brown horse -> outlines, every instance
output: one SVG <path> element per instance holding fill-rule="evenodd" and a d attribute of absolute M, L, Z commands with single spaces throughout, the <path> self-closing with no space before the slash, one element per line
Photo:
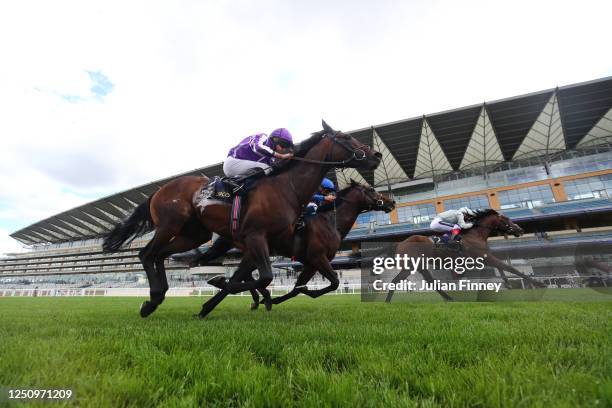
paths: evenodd
<path fill-rule="evenodd" d="M 514 223 L 507 217 L 491 209 L 477 211 L 473 221 L 474 226 L 462 234 L 462 253 L 434 244 L 430 237 L 416 235 L 412 236 L 398 244 L 395 252 L 401 256 L 407 255 L 412 258 L 417 258 L 422 256 L 432 258 L 455 258 L 459 257 L 484 258 L 484 264 L 497 268 L 505 282 L 508 283 L 504 270 L 512 273 L 524 279 L 534 287 L 542 285 L 519 271 L 514 267 L 503 262 L 493 255 L 487 243 L 488 238 L 497 233 L 513 235 L 517 237 L 521 236 L 524 232 L 521 227 Z M 403 268 L 398 275 L 392 280 L 393 284 L 399 282 L 409 276 L 411 272 Z M 434 280 L 429 270 L 422 267 L 419 271 L 428 283 L 432 283 Z M 445 300 L 453 300 L 448 294 L 441 290 L 436 290 Z M 394 291 L 390 290 L 386 298 L 387 303 L 391 301 Z"/>
<path fill-rule="evenodd" d="M 330 263 L 335 256 L 341 243 L 352 227 L 358 215 L 364 212 L 373 211 L 383 211 L 387 213 L 393 210 L 396 203 L 371 187 L 362 185 L 352 180 L 350 186 L 338 192 L 336 200 L 337 204 L 328 203 L 322 206 L 314 217 L 307 220 L 303 231 L 294 235 L 293 239 L 273 248 L 275 253 L 288 257 L 294 257 L 303 264 L 304 268 L 298 277 L 294 288 L 287 294 L 270 300 L 268 291 L 262 292 L 268 310 L 274 304 L 279 304 L 302 293 L 314 298 L 337 289 L 339 282 L 337 275 Z M 188 259 L 193 263 L 204 265 L 208 262 L 221 256 L 231 248 L 231 241 L 220 236 L 209 250 L 196 259 Z M 318 271 L 331 283 L 327 287 L 317 290 L 309 290 L 306 285 Z M 242 276 L 231 277 L 233 279 L 250 279 L 252 272 L 257 268 L 253 265 L 242 265 L 240 269 Z M 259 304 L 259 297 L 256 291 L 252 291 L 254 302 L 250 308 L 255 309 Z M 213 278 L 209 283 L 216 286 L 216 282 Z"/>
<path fill-rule="evenodd" d="M 231 206 L 221 203 L 209 204 L 202 212 L 194 202 L 194 198 L 209 181 L 207 177 L 184 176 L 166 183 L 144 203 L 137 207 L 128 219 L 114 228 L 104 239 L 103 248 L 105 252 L 117 251 L 124 243 L 155 228 L 155 233 L 151 241 L 138 254 L 148 277 L 150 288 L 150 300 L 143 303 L 140 310 L 141 317 L 149 316 L 163 302 L 168 286 L 164 263 L 168 256 L 195 248 L 209 240 L 213 232 L 234 240 L 234 244 L 243 251 L 244 258 L 255 264 L 260 273 L 257 280 L 242 283 L 230 282 L 227 289 L 232 293 L 248 290 L 265 288 L 272 281 L 272 271 L 269 256 L 269 247 L 288 240 L 293 236 L 295 223 L 303 206 L 315 192 L 324 176 L 332 167 L 346 167 L 374 169 L 379 165 L 382 155 L 349 135 L 334 130 L 323 121 L 323 130 L 314 134 L 300 145 L 294 156 L 294 161 L 269 176 L 259 179 L 248 194 L 241 216 L 241 225 L 233 239 L 230 227 Z M 202 316 L 210 312 L 216 303 L 211 300 L 203 307 Z"/>

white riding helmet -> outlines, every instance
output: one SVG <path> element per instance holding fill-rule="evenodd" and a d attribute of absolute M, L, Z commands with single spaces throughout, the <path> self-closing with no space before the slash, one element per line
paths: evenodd
<path fill-rule="evenodd" d="M 475 216 L 476 214 L 477 213 L 473 210 L 467 207 L 463 207 L 458 210 L 459 211 L 467 215 L 471 216 Z"/>

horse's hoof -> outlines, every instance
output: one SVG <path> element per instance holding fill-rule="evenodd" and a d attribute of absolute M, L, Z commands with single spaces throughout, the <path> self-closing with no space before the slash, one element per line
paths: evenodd
<path fill-rule="evenodd" d="M 271 300 L 266 300 L 268 301 L 264 301 L 265 308 L 268 312 L 272 310 L 272 308 L 273 304 Z"/>
<path fill-rule="evenodd" d="M 250 306 L 250 310 L 257 310 L 259 306 L 259 302 L 252 302 Z"/>
<path fill-rule="evenodd" d="M 149 301 L 144 301 L 141 306 L 140 309 L 140 315 L 143 319 L 147 317 L 151 314 L 157 309 L 158 305 Z"/>
<path fill-rule="evenodd" d="M 208 284 L 222 290 L 226 288 L 227 283 L 225 277 L 220 275 L 214 277 L 207 281 Z"/>
<path fill-rule="evenodd" d="M 195 315 L 199 320 L 202 320 L 206 318 L 207 316 L 211 311 L 212 310 L 208 310 L 202 309 L 199 314 Z"/>

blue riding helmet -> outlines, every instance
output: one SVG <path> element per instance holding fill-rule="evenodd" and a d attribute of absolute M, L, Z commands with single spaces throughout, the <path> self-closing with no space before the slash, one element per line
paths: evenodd
<path fill-rule="evenodd" d="M 321 183 L 321 187 L 324 189 L 332 190 L 335 191 L 335 187 L 333 182 L 329 179 L 328 178 L 324 178 Z"/>

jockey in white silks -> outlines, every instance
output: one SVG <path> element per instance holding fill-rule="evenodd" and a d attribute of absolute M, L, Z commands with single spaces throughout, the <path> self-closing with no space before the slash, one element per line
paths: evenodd
<path fill-rule="evenodd" d="M 450 240 L 457 240 L 459 233 L 463 230 L 470 229 L 473 225 L 473 223 L 464 221 L 466 216 L 471 217 L 476 215 L 475 211 L 467 207 L 463 207 L 457 210 L 447 210 L 437 215 L 431 222 L 430 227 L 433 231 L 446 233 L 450 233 Z"/>

